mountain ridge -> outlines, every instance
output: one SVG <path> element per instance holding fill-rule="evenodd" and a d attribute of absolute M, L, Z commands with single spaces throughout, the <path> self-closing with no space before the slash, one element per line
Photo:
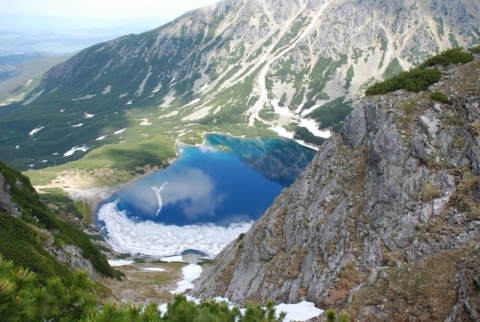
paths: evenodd
<path fill-rule="evenodd" d="M 478 41 L 479 8 L 468 1 L 402 2 L 337 0 L 333 1 L 224 1 L 206 8 L 190 12 L 159 28 L 139 35 L 130 35 L 91 47 L 47 73 L 39 87 L 7 116 L 2 124 L 8 128 L 1 133 L 8 144 L 8 158 L 23 168 L 30 164 L 37 168 L 66 161 L 57 150 L 41 154 L 40 142 L 51 143 L 53 131 L 63 133 L 68 130 L 84 137 L 83 141 L 71 139 L 77 147 L 84 144 L 94 149 L 106 143 L 119 144 L 122 140 L 116 139 L 108 123 L 120 123 L 138 133 L 146 128 L 134 127 L 135 120 L 148 118 L 148 123 L 157 128 L 156 134 L 167 133 L 170 138 L 187 143 L 199 143 L 202 131 L 215 131 L 240 135 L 252 132 L 268 136 L 280 135 L 320 144 L 318 137 L 328 137 L 331 131 L 340 129 L 345 116 L 351 109 L 351 102 L 362 96 L 362 89 L 375 80 L 412 67 L 428 56 L 453 46 L 466 46 Z M 60 118 L 72 124 L 88 124 L 78 116 L 84 113 L 96 114 L 105 120 L 89 119 L 90 130 L 58 124 L 52 129 L 52 119 Z M 30 115 L 29 128 L 12 129 L 7 125 L 18 120 L 23 108 L 44 111 Z M 16 146 L 31 145 L 36 151 L 28 161 L 22 159 L 23 151 L 16 151 Z M 46 127 L 35 136 L 37 143 L 30 142 L 27 134 L 40 124 Z M 55 145 L 67 151 L 71 148 L 65 140 L 58 139 Z M 110 138 L 102 142 L 95 139 L 108 134 Z M 76 159 L 85 155 L 77 152 Z M 59 111 L 70 112 L 62 116 Z"/>
<path fill-rule="evenodd" d="M 206 298 L 220 295 L 239 302 L 251 300 L 261 302 L 270 299 L 289 302 L 312 301 L 319 307 L 345 309 L 355 318 L 361 320 L 415 319 L 438 320 L 476 320 L 480 308 L 478 304 L 479 226 L 479 136 L 478 125 L 480 93 L 477 80 L 480 75 L 479 54 L 474 61 L 465 65 L 444 67 L 442 79 L 427 91 L 413 93 L 402 90 L 386 95 L 370 97 L 359 102 L 347 119 L 344 130 L 324 143 L 309 167 L 290 188 L 283 192 L 260 220 L 244 235 L 240 236 L 219 254 L 207 272 L 198 280 L 192 294 Z M 443 103 L 431 99 L 431 92 L 447 93 L 448 101 Z"/>

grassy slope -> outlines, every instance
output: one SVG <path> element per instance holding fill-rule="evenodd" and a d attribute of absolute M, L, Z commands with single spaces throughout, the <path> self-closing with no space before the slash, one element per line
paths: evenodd
<path fill-rule="evenodd" d="M 0 169 L 10 187 L 10 191 L 14 203 L 20 207 L 23 216 L 20 220 L 6 214 L 0 214 L 0 234 L 1 238 L 0 251 L 6 258 L 14 261 L 16 265 L 30 268 L 38 274 L 42 281 L 57 275 L 67 280 L 71 280 L 71 273 L 65 266 L 54 259 L 50 254 L 46 252 L 44 247 L 51 242 L 51 237 L 44 231 L 46 230 L 54 236 L 54 246 L 75 245 L 81 248 L 85 257 L 91 261 L 95 269 L 103 275 L 111 277 L 119 277 L 119 273 L 109 266 L 106 259 L 90 241 L 87 235 L 74 226 L 58 220 L 45 206 L 39 199 L 38 195 L 31 185 L 27 177 L 0 162 Z"/>

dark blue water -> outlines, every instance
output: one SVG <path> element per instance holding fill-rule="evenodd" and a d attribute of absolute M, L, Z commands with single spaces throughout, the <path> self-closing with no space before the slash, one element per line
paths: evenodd
<path fill-rule="evenodd" d="M 273 202 L 282 190 L 290 185 L 311 160 L 315 152 L 290 140 L 270 138 L 250 139 L 243 139 L 217 134 L 206 135 L 206 144 L 197 147 L 179 145 L 179 158 L 166 169 L 152 173 L 136 181 L 119 191 L 99 205 L 98 209 L 104 204 L 119 200 L 117 207 L 119 211 L 126 211 L 128 217 L 138 222 L 149 220 L 166 225 L 174 225 L 178 226 L 212 224 L 225 227 L 233 223 L 256 221 Z M 159 199 L 156 193 L 163 185 Z"/>

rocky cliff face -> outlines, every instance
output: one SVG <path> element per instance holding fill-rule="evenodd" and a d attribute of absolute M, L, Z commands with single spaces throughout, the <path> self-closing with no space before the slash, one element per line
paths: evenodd
<path fill-rule="evenodd" d="M 460 66 L 446 66 L 442 80 L 430 89 L 444 93 L 450 98 L 447 104 L 430 99 L 431 91 L 413 93 L 402 91 L 362 100 L 348 117 L 343 132 L 325 143 L 309 167 L 292 186 L 281 194 L 264 216 L 250 231 L 233 242 L 216 258 L 212 266 L 197 283 L 193 295 L 205 297 L 219 295 L 241 302 L 248 300 L 264 301 L 269 298 L 278 301 L 296 302 L 304 299 L 315 302 L 319 307 L 347 308 L 359 320 L 406 320 L 410 318 L 422 320 L 475 320 L 479 318 L 480 256 L 479 240 L 480 216 L 480 64 L 478 55 L 475 62 Z"/>
<path fill-rule="evenodd" d="M 21 213 L 18 206 L 14 204 L 14 203 L 10 194 L 10 186 L 6 181 L 3 175 L 0 172 L 0 212 L 3 212 L 11 215 L 18 218 L 21 217 Z"/>

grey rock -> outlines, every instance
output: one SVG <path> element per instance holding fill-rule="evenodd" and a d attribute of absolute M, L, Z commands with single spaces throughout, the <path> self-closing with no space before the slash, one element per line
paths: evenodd
<path fill-rule="evenodd" d="M 420 136 L 416 136 L 412 138 L 411 146 L 412 148 L 412 152 L 413 156 L 414 156 L 422 160 L 422 161 L 426 161 L 428 157 L 427 147 L 426 146 L 423 139 Z"/>
<path fill-rule="evenodd" d="M 366 132 L 366 125 L 365 114 L 361 105 L 359 105 L 347 116 L 345 125 L 344 130 L 345 139 L 349 145 L 355 148 L 356 147 L 361 144 L 364 139 Z"/>
<path fill-rule="evenodd" d="M 472 165 L 473 170 L 477 176 L 480 172 L 480 147 L 477 145 L 474 146 L 473 145 L 468 153 L 468 156 Z"/>
<path fill-rule="evenodd" d="M 19 218 L 22 216 L 21 212 L 18 206 L 14 203 L 10 194 L 10 187 L 8 184 L 5 180 L 4 176 L 0 173 L 0 212 L 3 212 L 12 216 Z"/>
<path fill-rule="evenodd" d="M 421 125 L 426 129 L 428 133 L 431 138 L 435 138 L 435 137 L 439 130 L 439 120 L 433 115 L 422 115 L 420 118 Z"/>
<path fill-rule="evenodd" d="M 444 79 L 437 89 L 446 92 L 451 89 L 455 91 L 454 99 L 443 109 L 431 110 L 432 103 L 423 93 L 415 94 L 404 92 L 362 100 L 348 117 L 343 133 L 334 136 L 322 146 L 310 165 L 291 187 L 283 192 L 260 220 L 239 240 L 234 241 L 218 255 L 213 264 L 196 283 L 193 295 L 206 298 L 221 295 L 238 302 L 268 300 L 295 302 L 305 299 L 320 305 L 331 298 L 331 292 L 337 289 L 343 272 L 353 267 L 367 283 L 358 282 L 338 305 L 347 303 L 367 285 L 377 284 L 379 279 L 394 278 L 382 267 L 394 256 L 390 262 L 397 267 L 407 260 L 413 271 L 417 263 L 450 252 L 457 252 L 476 245 L 480 226 L 471 218 L 476 218 L 475 208 L 457 207 L 459 189 L 464 189 L 465 172 L 478 174 L 477 151 L 478 133 L 464 130 L 468 127 L 467 115 L 472 113 L 464 102 L 480 101 L 479 91 L 459 91 L 454 83 Z M 478 87 L 480 69 L 468 64 L 449 69 L 450 79 L 461 79 Z M 408 122 L 399 122 L 400 108 L 413 100 L 418 100 L 416 108 L 424 110 Z M 378 310 L 366 307 L 362 314 L 373 314 L 381 320 L 392 317 L 387 309 L 377 306 Z M 480 183 L 476 182 L 465 195 L 476 200 L 480 197 Z M 461 308 L 471 302 L 466 299 L 450 312 L 451 317 L 458 317 Z M 464 148 L 453 149 L 459 133 L 463 135 Z M 400 127 L 408 127 L 408 134 L 402 136 L 399 132 Z M 476 306 L 466 310 L 476 317 Z M 438 162 L 428 154 L 436 154 Z M 452 113 L 447 117 L 441 113 Z M 462 154 L 468 155 L 467 162 Z"/>
<path fill-rule="evenodd" d="M 85 270 L 92 279 L 97 276 L 95 271 L 91 262 L 83 257 L 83 251 L 79 247 L 72 245 L 67 245 L 60 248 L 53 246 L 49 248 L 50 252 L 61 262 L 65 263 L 72 271 L 79 270 Z"/>

